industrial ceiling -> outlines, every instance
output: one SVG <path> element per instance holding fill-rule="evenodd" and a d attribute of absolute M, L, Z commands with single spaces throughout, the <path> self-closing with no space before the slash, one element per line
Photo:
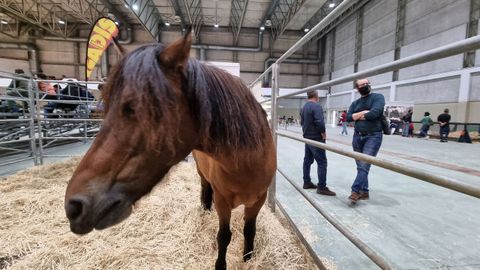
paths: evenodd
<path fill-rule="evenodd" d="M 193 28 L 197 37 L 203 31 L 216 28 L 228 29 L 232 34 L 234 43 L 238 42 L 241 31 L 247 28 L 271 32 L 274 41 L 288 30 L 288 34 L 301 36 L 322 19 L 343 0 L 197 0 L 0 0 L 0 34 L 16 38 L 25 34 L 32 30 L 39 29 L 49 35 L 66 38 L 75 37 L 80 26 L 93 24 L 99 16 L 108 16 L 115 18 L 121 28 L 140 23 L 153 38 L 158 41 L 161 31 L 183 31 L 189 27 Z"/>

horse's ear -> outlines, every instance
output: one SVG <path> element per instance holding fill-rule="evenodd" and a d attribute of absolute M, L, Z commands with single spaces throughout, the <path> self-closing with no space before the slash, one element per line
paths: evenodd
<path fill-rule="evenodd" d="M 163 65 L 167 66 L 176 70 L 181 69 L 185 66 L 189 58 L 189 55 L 192 42 L 192 37 L 191 33 L 187 33 L 184 37 L 176 41 L 165 48 L 160 55 L 160 61 Z"/>

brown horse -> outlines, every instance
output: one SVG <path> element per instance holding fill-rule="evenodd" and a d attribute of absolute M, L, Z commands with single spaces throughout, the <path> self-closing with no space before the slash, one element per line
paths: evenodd
<path fill-rule="evenodd" d="M 268 187 L 276 170 L 276 153 L 265 113 L 248 89 L 239 79 L 217 68 L 203 64 L 189 57 L 192 38 L 188 35 L 169 46 L 154 44 L 141 47 L 128 54 L 115 67 L 104 90 L 105 114 L 103 125 L 90 149 L 83 158 L 68 184 L 65 197 L 65 208 L 72 232 L 85 235 L 94 229 L 104 229 L 120 222 L 130 215 L 134 203 L 152 190 L 173 165 L 184 159 L 192 150 L 201 179 L 201 201 L 205 209 L 210 209 L 213 201 L 219 217 L 218 250 L 216 269 L 225 269 L 227 247 L 231 239 L 230 222 L 231 210 L 241 204 L 245 205 L 244 248 L 244 260 L 250 259 L 253 248 L 256 217 L 265 200 Z"/>

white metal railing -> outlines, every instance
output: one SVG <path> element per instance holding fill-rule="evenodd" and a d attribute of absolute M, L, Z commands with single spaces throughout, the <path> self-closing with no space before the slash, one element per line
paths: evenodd
<path fill-rule="evenodd" d="M 342 77 L 306 87 L 298 91 L 278 96 L 279 88 L 278 81 L 280 74 L 280 64 L 305 44 L 320 31 L 328 25 L 330 19 L 342 12 L 357 1 L 346 1 L 341 4 L 307 34 L 298 41 L 271 66 L 248 86 L 252 88 L 272 71 L 272 91 L 271 98 L 263 100 L 259 103 L 271 102 L 271 127 L 275 143 L 278 135 L 295 140 L 346 156 L 367 162 L 396 172 L 414 177 L 421 180 L 475 197 L 480 198 L 480 187 L 469 185 L 456 180 L 432 174 L 416 169 L 393 163 L 374 157 L 368 156 L 351 151 L 346 151 L 341 148 L 312 141 L 278 130 L 277 99 L 298 95 L 314 89 L 323 89 L 327 87 L 347 82 L 352 82 L 357 79 L 380 74 L 447 57 L 480 48 L 480 36 L 476 36 L 423 52 Z M 367 245 L 357 238 L 334 219 L 329 219 L 327 214 L 321 208 L 316 208 L 330 223 L 338 229 L 366 255 L 382 269 L 391 269 L 388 263 L 376 253 L 369 249 Z M 270 206 L 274 211 L 276 202 L 275 193 L 275 177 L 269 189 L 268 202 Z M 452 72 L 443 75 L 452 76 L 458 76 L 466 71 L 457 71 L 460 73 Z M 299 190 L 297 186 L 279 169 L 286 179 Z M 441 77 L 433 75 L 424 79 L 431 80 Z M 405 83 L 413 83 L 420 79 L 405 80 Z M 402 82 L 394 82 L 386 85 L 397 85 Z M 477 67 L 470 72 L 479 72 Z M 304 193 L 300 192 L 307 200 L 308 196 Z M 316 253 L 311 255 L 316 257 Z M 303 241 L 307 246 L 309 244 Z"/>
<path fill-rule="evenodd" d="M 0 99 L 2 103 L 0 115 L 0 150 L 4 161 L 0 162 L 0 166 L 11 164 L 17 161 L 32 160 L 36 166 L 42 164 L 45 157 L 56 157 L 60 155 L 48 155 L 44 153 L 44 148 L 57 144 L 79 140 L 85 142 L 94 138 L 102 119 L 98 119 L 98 114 L 94 112 L 95 108 L 100 109 L 98 99 L 92 93 L 98 91 L 92 88 L 103 82 L 97 82 L 46 80 L 35 80 L 6 73 L 0 71 Z M 39 82 L 60 85 L 54 94 L 41 91 L 37 88 Z M 13 157 L 8 160 L 8 156 Z"/>

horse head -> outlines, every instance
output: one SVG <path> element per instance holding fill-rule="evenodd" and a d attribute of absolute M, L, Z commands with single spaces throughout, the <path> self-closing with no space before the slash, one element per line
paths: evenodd
<path fill-rule="evenodd" d="M 80 163 L 69 182 L 65 197 L 65 209 L 73 233 L 84 234 L 94 229 L 103 229 L 118 223 L 129 216 L 136 201 L 149 192 L 157 184 L 173 165 L 184 159 L 198 142 L 198 121 L 191 111 L 192 107 L 185 91 L 186 71 L 192 39 L 190 33 L 183 38 L 166 47 L 160 44 L 147 45 L 133 51 L 124 57 L 113 70 L 103 91 L 103 97 L 105 104 L 105 112 L 103 124 L 94 142 Z"/>

